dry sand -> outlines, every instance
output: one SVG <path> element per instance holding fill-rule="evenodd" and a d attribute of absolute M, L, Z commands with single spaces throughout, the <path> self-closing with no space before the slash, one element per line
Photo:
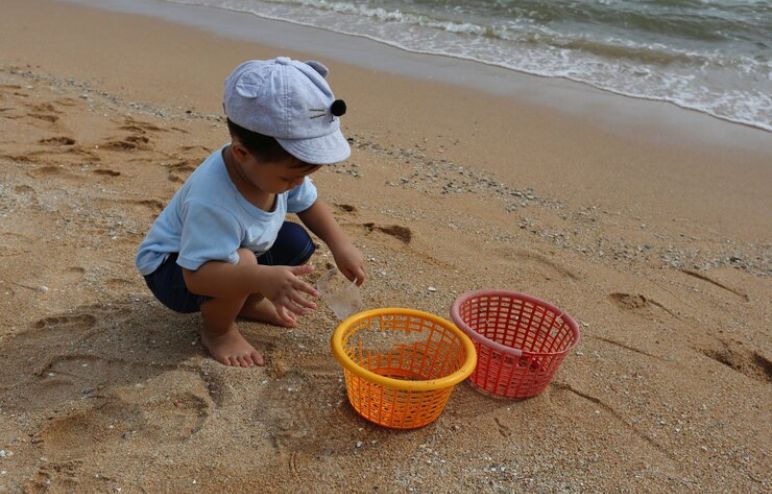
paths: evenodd
<path fill-rule="evenodd" d="M 341 371 L 328 350 L 336 316 L 323 307 L 290 330 L 242 322 L 245 336 L 266 351 L 268 366 L 249 370 L 227 368 L 207 357 L 197 338 L 199 317 L 172 314 L 153 299 L 133 265 L 135 250 L 156 215 L 195 166 L 227 138 L 219 109 L 223 77 L 241 60 L 295 53 L 147 18 L 46 1 L 4 0 L 0 17 L 0 262 L 0 492 L 769 492 L 771 486 L 772 328 L 772 140 L 768 134 L 651 102 L 638 102 L 585 90 L 554 88 L 555 99 L 587 96 L 564 110 L 535 100 L 358 67 L 327 59 L 336 93 L 350 104 L 343 126 L 353 145 L 352 159 L 315 175 L 318 187 L 368 261 L 370 279 L 361 292 L 368 307 L 409 306 L 445 316 L 458 294 L 481 287 L 509 288 L 547 299 L 580 320 L 584 340 L 562 365 L 552 385 L 538 397 L 518 403 L 487 398 L 462 383 L 435 424 L 410 432 L 389 431 L 360 419 L 347 404 Z M 312 261 L 320 274 L 332 259 L 322 248 Z M 538 93 L 540 81 L 520 77 Z"/>

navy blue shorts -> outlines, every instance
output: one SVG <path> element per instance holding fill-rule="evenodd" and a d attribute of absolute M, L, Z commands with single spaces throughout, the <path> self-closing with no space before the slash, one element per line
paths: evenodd
<path fill-rule="evenodd" d="M 211 297 L 191 293 L 187 288 L 184 281 L 182 268 L 176 263 L 178 253 L 173 253 L 152 273 L 145 277 L 146 284 L 159 301 L 169 308 L 177 312 L 184 313 L 198 312 L 202 303 L 207 302 Z M 303 227 L 295 223 L 285 221 L 280 230 L 273 246 L 265 253 L 257 257 L 257 263 L 264 265 L 279 265 L 294 266 L 304 264 L 315 251 L 315 247 L 309 235 Z"/>

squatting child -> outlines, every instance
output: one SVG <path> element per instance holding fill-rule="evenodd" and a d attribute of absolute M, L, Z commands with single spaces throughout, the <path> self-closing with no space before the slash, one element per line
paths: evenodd
<path fill-rule="evenodd" d="M 136 254 L 136 265 L 153 294 L 168 308 L 185 313 L 201 311 L 203 322 L 200 341 L 214 358 L 225 365 L 248 367 L 265 363 L 262 354 L 248 342 L 234 324 L 238 317 L 292 328 L 298 317 L 315 308 L 318 292 L 302 278 L 313 270 L 306 263 L 314 251 L 314 244 L 303 226 L 285 220 L 287 213 L 295 213 L 305 226 L 328 246 L 341 273 L 360 286 L 366 279 L 363 257 L 336 222 L 328 206 L 317 195 L 317 189 L 308 176 L 325 166 L 348 159 L 351 150 L 340 130 L 339 117 L 347 111 L 344 101 L 336 100 L 326 80 L 327 68 L 317 62 L 300 62 L 283 56 L 272 60 L 251 60 L 240 65 L 226 78 L 223 104 L 231 141 L 199 165 L 155 221 Z"/>

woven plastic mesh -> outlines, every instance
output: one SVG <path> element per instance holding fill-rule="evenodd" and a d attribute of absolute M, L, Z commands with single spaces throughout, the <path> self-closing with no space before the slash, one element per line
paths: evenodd
<path fill-rule="evenodd" d="M 483 391 L 495 396 L 517 399 L 532 397 L 542 392 L 550 382 L 564 358 L 579 340 L 579 330 L 572 318 L 548 304 L 533 297 L 513 292 L 491 290 L 468 293 L 460 296 L 454 305 L 452 316 L 455 323 L 472 338 L 478 357 L 477 366 L 469 379 L 471 384 Z"/>
<path fill-rule="evenodd" d="M 347 355 L 360 367 L 378 375 L 404 381 L 425 381 L 445 377 L 459 370 L 463 365 L 467 357 L 460 337 L 444 326 L 428 319 L 396 313 L 376 316 L 353 323 L 343 335 L 343 348 Z M 374 382 L 348 369 L 343 369 L 349 402 L 361 416 L 380 425 L 401 429 L 417 428 L 433 422 L 442 412 L 450 396 L 454 386 L 425 391 L 406 390 Z"/>

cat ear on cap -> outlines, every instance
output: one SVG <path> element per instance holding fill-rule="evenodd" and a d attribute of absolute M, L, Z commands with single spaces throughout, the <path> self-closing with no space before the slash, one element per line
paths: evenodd
<path fill-rule="evenodd" d="M 320 62 L 312 60 L 304 62 L 311 67 L 317 72 L 324 78 L 326 78 L 329 72 L 328 68 Z"/>

